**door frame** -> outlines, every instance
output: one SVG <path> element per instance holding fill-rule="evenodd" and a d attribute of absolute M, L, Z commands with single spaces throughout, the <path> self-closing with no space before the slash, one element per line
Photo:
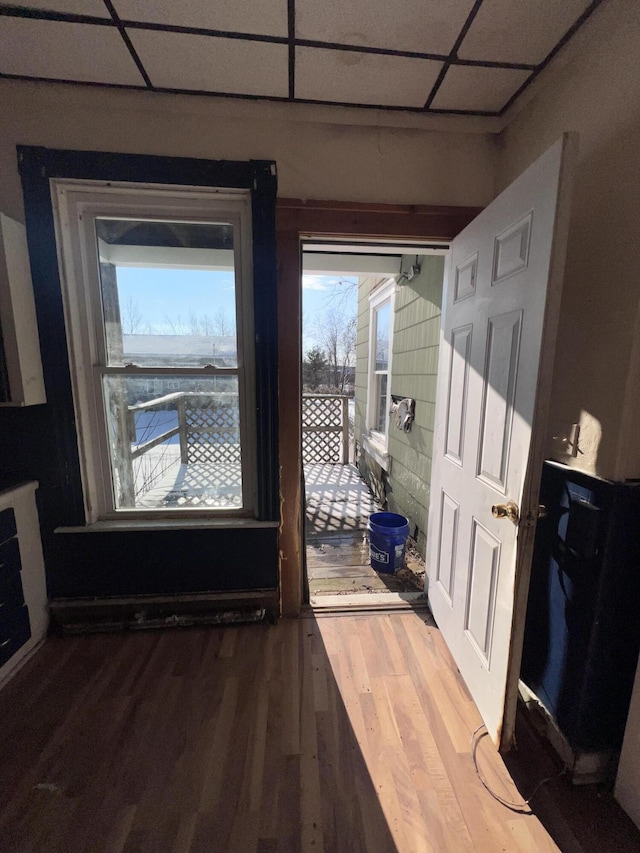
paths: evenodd
<path fill-rule="evenodd" d="M 353 237 L 383 241 L 390 238 L 449 242 L 481 212 L 481 207 L 431 206 L 362 203 L 278 198 L 276 204 L 276 230 L 278 265 L 277 293 L 279 338 L 278 345 L 279 405 L 280 512 L 279 549 L 280 610 L 283 617 L 296 617 L 300 612 L 303 600 L 304 527 L 301 412 L 302 286 L 301 240 L 309 238 L 328 237 L 339 239 Z"/>

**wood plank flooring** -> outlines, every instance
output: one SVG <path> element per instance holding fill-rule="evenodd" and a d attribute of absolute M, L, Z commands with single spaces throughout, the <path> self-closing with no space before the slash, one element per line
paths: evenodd
<path fill-rule="evenodd" d="M 424 613 L 303 618 L 271 626 L 264 624 L 52 639 L 0 693 L 0 846 L 3 851 L 159 851 L 256 851 L 361 851 L 365 853 L 473 851 L 553 851 L 558 849 L 535 816 L 515 813 L 498 804 L 481 785 L 470 758 L 470 738 L 480 719 L 436 627 Z M 484 774 L 503 798 L 522 800 L 493 746 L 484 739 L 477 750 Z"/>
<path fill-rule="evenodd" d="M 416 592 L 420 593 L 424 592 L 424 582 L 405 566 L 399 573 L 377 573 L 370 565 L 369 544 L 367 534 L 364 529 L 353 533 L 343 533 L 307 534 L 306 548 L 307 572 L 309 591 L 312 601 L 318 596 L 337 595 L 350 596 L 361 593 Z"/>

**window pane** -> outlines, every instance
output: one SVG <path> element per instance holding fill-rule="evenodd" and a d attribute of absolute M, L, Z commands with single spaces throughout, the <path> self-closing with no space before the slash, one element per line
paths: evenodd
<path fill-rule="evenodd" d="M 387 417 L 388 417 L 387 406 L 387 382 L 388 378 L 387 374 L 376 374 L 375 378 L 376 408 L 376 416 L 374 429 L 382 433 L 386 433 Z"/>
<path fill-rule="evenodd" d="M 388 301 L 376 311 L 376 370 L 388 370 L 389 343 L 390 316 L 390 304 Z"/>
<path fill-rule="evenodd" d="M 165 222 L 103 218 L 95 220 L 100 264 L 101 292 L 108 365 L 169 366 L 192 367 L 212 364 L 219 367 L 237 367 L 237 353 L 233 226 L 228 224 Z"/>
<path fill-rule="evenodd" d="M 236 509 L 242 507 L 242 480 L 237 377 L 145 376 L 104 376 L 103 381 L 115 509 Z"/>

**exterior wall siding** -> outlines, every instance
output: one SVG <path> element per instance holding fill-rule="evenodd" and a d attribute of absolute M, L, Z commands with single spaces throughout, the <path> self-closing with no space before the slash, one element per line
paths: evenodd
<path fill-rule="evenodd" d="M 355 427 L 360 471 L 376 495 L 383 498 L 388 509 L 403 514 L 409 519 L 411 532 L 421 553 L 425 554 L 432 454 L 444 258 L 435 256 L 424 256 L 420 258 L 421 272 L 411 281 L 402 285 L 396 294 L 392 351 L 391 392 L 393 396 L 410 397 L 416 400 L 415 419 L 410 433 L 399 431 L 392 422 L 389 431 L 388 451 L 390 457 L 389 472 L 383 472 L 378 464 L 362 450 L 362 437 L 365 432 L 368 362 L 369 296 L 373 287 L 366 282 L 360 287 L 358 317 L 358 356 L 356 372 L 356 408 Z"/>

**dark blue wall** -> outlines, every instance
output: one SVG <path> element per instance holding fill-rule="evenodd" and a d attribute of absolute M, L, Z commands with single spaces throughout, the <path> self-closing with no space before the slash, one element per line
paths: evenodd
<path fill-rule="evenodd" d="M 258 520 L 278 521 L 279 502 L 277 428 L 277 333 L 275 211 L 276 185 L 275 164 L 268 161 L 227 162 L 88 152 L 59 151 L 18 146 L 18 161 L 24 189 L 26 222 L 47 397 L 46 405 L 20 409 L 0 409 L 0 481 L 39 480 L 38 500 L 50 598 L 266 589 L 277 588 L 278 558 L 277 528 L 211 529 L 53 534 L 56 527 L 81 526 L 85 524 L 75 421 L 49 181 L 53 177 L 185 185 L 249 188 L 252 196 L 255 325 L 256 335 L 256 398 L 258 481 Z"/>

